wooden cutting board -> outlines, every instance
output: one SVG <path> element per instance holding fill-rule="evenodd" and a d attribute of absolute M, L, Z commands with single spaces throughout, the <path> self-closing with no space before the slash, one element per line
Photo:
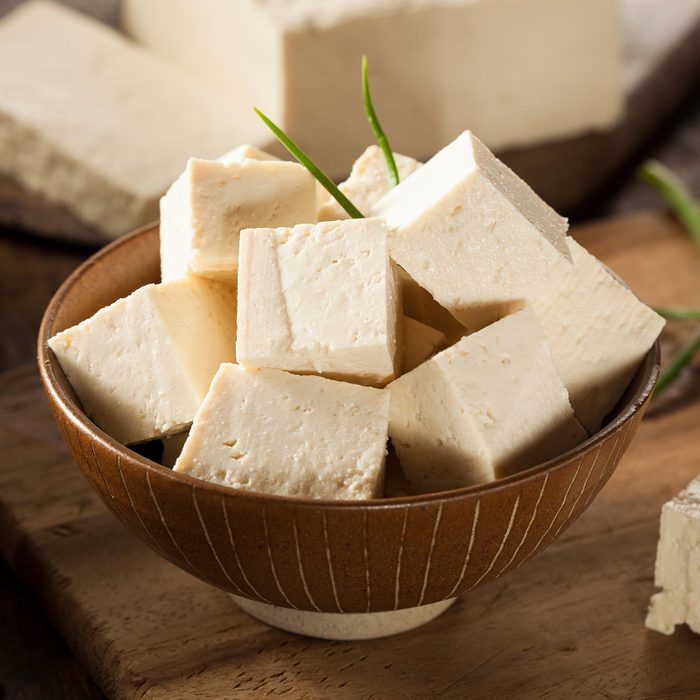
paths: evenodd
<path fill-rule="evenodd" d="M 550 548 L 517 571 L 467 595 L 435 622 L 403 636 L 367 642 L 328 642 L 299 637 L 265 627 L 238 610 L 225 593 L 209 587 L 158 558 L 107 512 L 66 453 L 52 420 L 33 366 L 6 373 L 0 382 L 0 549 L 107 695 L 120 698 L 225 697 L 353 698 L 634 697 L 700 697 L 700 638 L 682 627 L 670 638 L 645 630 L 643 621 L 648 598 L 654 591 L 652 576 L 660 505 L 700 472 L 700 371 L 691 371 L 663 404 L 653 407 L 617 473 L 583 517 Z M 670 218 L 647 214 L 602 222 L 576 231 L 577 237 L 627 280 L 642 297 L 657 304 L 700 305 L 700 253 Z M 686 332 L 673 328 L 665 335 L 665 346 L 675 346 Z"/>
<path fill-rule="evenodd" d="M 642 144 L 664 124 L 682 102 L 697 86 L 697 77 L 700 70 L 700 0 L 620 0 L 624 46 L 624 78 L 628 112 L 621 123 L 609 132 L 597 133 L 509 150 L 498 154 L 553 207 L 571 215 L 640 149 Z M 0 226 L 25 230 L 53 238 L 77 241 L 94 245 L 105 242 L 103 235 L 77 220 L 69 211 L 24 188 L 9 177 L 0 175 Z M 117 24 L 118 0 L 62 0 L 68 4 L 110 23 Z M 23 0 L 0 0 L 0 15 L 18 4 Z"/>

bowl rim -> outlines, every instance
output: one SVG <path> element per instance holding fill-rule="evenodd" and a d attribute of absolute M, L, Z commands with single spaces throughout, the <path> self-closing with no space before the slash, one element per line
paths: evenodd
<path fill-rule="evenodd" d="M 117 441 L 93 423 L 82 409 L 61 386 L 57 376 L 58 361 L 48 345 L 48 339 L 54 335 L 53 326 L 59 308 L 84 273 L 139 237 L 150 235 L 160 226 L 158 220 L 141 227 L 119 238 L 95 252 L 72 272 L 53 295 L 43 315 L 37 339 L 37 353 L 40 376 L 45 389 L 61 412 L 76 427 L 86 433 L 89 439 L 100 443 L 103 448 L 113 450 L 123 458 L 137 464 L 144 469 L 176 482 L 231 498 L 235 497 L 254 502 L 275 502 L 304 508 L 361 509 L 381 509 L 405 506 L 423 506 L 431 503 L 456 500 L 501 490 L 515 484 L 528 481 L 554 470 L 603 442 L 635 415 L 650 397 L 660 373 L 660 351 L 658 338 L 647 353 L 640 368 L 643 373 L 641 384 L 615 418 L 586 440 L 565 453 L 517 473 L 488 482 L 455 489 L 399 497 L 351 500 L 311 499 L 249 491 L 215 483 L 177 472 L 140 455 Z"/>

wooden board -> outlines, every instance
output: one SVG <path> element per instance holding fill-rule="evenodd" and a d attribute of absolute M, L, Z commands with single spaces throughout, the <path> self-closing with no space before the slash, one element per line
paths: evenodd
<path fill-rule="evenodd" d="M 369 642 L 327 642 L 302 638 L 268 628 L 241 613 L 223 592 L 209 587 L 159 559 L 106 511 L 67 455 L 50 416 L 33 366 L 5 373 L 0 382 L 0 546 L 5 557 L 35 595 L 74 652 L 110 697 L 251 697 L 282 694 L 290 698 L 412 698 L 573 697 L 700 697 L 700 638 L 682 627 L 670 638 L 646 630 L 642 624 L 648 599 L 654 590 L 652 575 L 660 505 L 700 472 L 700 392 L 699 371 L 692 371 L 665 402 L 653 408 L 617 473 L 583 517 L 550 548 L 516 572 L 471 593 L 429 626 L 403 636 Z M 700 305 L 700 253 L 671 220 L 652 214 L 613 220 L 577 230 L 577 237 L 626 279 L 641 296 L 654 303 Z M 676 345 L 682 334 L 668 332 L 665 345 Z"/>
<path fill-rule="evenodd" d="M 688 94 L 697 87 L 697 76 L 700 69 L 700 0 L 621 0 L 625 54 L 625 82 L 627 98 L 627 113 L 622 123 L 609 132 L 583 135 L 579 137 L 506 151 L 498 154 L 551 205 L 568 214 L 576 213 L 576 209 L 611 177 L 669 117 Z M 20 229 L 63 240 L 71 240 L 95 245 L 105 242 L 104 235 L 77 220 L 69 211 L 24 188 L 9 177 L 0 176 L 0 226 Z M 117 21 L 117 0 L 63 0 L 69 4 L 113 24 Z M 22 0 L 0 0 L 1 15 Z"/>

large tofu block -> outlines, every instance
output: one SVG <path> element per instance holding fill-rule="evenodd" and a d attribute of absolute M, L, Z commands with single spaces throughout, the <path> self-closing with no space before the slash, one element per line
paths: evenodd
<path fill-rule="evenodd" d="M 387 386 L 391 396 L 390 435 L 405 474 L 415 489 L 424 492 L 452 489 L 488 481 L 535 465 L 562 454 L 587 438 L 586 432 L 575 419 L 566 390 L 555 370 L 545 336 L 533 312 L 524 309 L 464 338 Z"/>
<path fill-rule="evenodd" d="M 108 240 L 158 217 L 158 201 L 192 154 L 203 158 L 219 156 L 242 131 L 252 138 L 261 130 L 247 110 L 243 113 L 193 79 L 101 23 L 57 4 L 35 0 L 19 7 L 0 22 L 0 171 L 18 180 L 25 187 L 61 205 Z"/>
<path fill-rule="evenodd" d="M 88 416 L 101 428 L 115 439 L 125 444 L 140 442 L 180 432 L 190 424 L 220 363 L 235 361 L 235 294 L 230 286 L 199 279 L 191 279 L 143 287 L 97 312 L 94 316 L 52 337 L 49 343 Z"/>
<path fill-rule="evenodd" d="M 189 70 L 194 76 L 246 105 L 261 104 L 308 151 L 340 178 L 346 174 L 370 133 L 359 102 L 359 56 L 368 54 L 375 105 L 394 148 L 426 158 L 452 139 L 468 124 L 492 149 L 527 145 L 610 127 L 623 112 L 620 25 L 616 0 L 452 0 L 443 3 L 430 0 L 297 1 L 269 0 L 124 0 L 123 21 L 128 33 Z"/>
<path fill-rule="evenodd" d="M 371 144 L 354 163 L 349 177 L 338 187 L 366 217 L 372 216 L 373 206 L 393 187 L 384 155 L 379 147 Z M 334 198 L 327 197 L 319 208 L 318 215 L 319 221 L 346 219 L 350 217 Z M 405 155 L 393 153 L 400 181 L 405 179 L 422 165 L 419 161 Z"/>
<path fill-rule="evenodd" d="M 186 170 L 172 186 L 161 202 L 160 249 L 162 281 L 178 280 L 191 274 L 234 282 L 237 269 L 240 230 L 250 227 L 289 226 L 299 223 L 316 222 L 316 187 L 314 178 L 299 164 L 274 160 L 258 160 L 240 156 L 244 153 L 234 151 L 215 161 L 192 158 L 188 161 Z"/>
<path fill-rule="evenodd" d="M 277 370 L 247 370 L 237 365 L 225 364 L 220 368 L 198 413 L 182 452 L 175 465 L 176 471 L 237 488 L 277 495 L 329 499 L 369 499 L 382 495 L 389 414 L 389 396 L 385 391 L 312 376 L 298 376 Z"/>
<path fill-rule="evenodd" d="M 385 220 L 392 231 L 390 239 L 390 255 L 412 278 L 469 330 L 477 330 L 521 307 L 524 300 L 540 289 L 545 289 L 571 260 L 566 242 L 567 222 L 549 207 L 519 178 L 493 155 L 475 136 L 466 131 L 403 182 L 391 190 L 375 205 L 373 214 Z"/>
<path fill-rule="evenodd" d="M 304 373 L 314 373 L 364 384 L 382 385 L 397 375 L 400 364 L 398 334 L 401 302 L 393 265 L 388 255 L 387 230 L 381 221 L 374 219 L 354 219 L 275 229 L 245 229 L 241 235 L 238 287 L 239 293 L 237 350 L 238 363 L 248 367 L 269 367 Z"/>
<path fill-rule="evenodd" d="M 655 569 L 655 585 L 663 590 L 652 596 L 646 621 L 646 627 L 665 634 L 673 634 L 676 625 L 686 624 L 695 632 L 700 634 L 700 478 L 697 478 L 684 490 L 662 507 L 660 530 Z"/>
<path fill-rule="evenodd" d="M 548 338 L 557 370 L 568 390 L 571 402 L 578 419 L 591 434 L 598 430 L 606 416 L 612 411 L 665 324 L 665 320 L 643 303 L 625 286 L 616 280 L 598 260 L 572 239 L 567 239 L 574 265 L 562 270 L 560 278 L 529 300 Z"/>
<path fill-rule="evenodd" d="M 403 373 L 408 372 L 414 369 L 448 344 L 448 339 L 442 332 L 405 315 L 403 321 Z"/>

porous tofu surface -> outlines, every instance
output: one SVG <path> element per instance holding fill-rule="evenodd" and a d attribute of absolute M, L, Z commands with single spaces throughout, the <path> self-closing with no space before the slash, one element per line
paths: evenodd
<path fill-rule="evenodd" d="M 650 629 L 666 634 L 673 634 L 676 625 L 686 624 L 695 632 L 700 634 L 700 478 L 697 478 L 674 498 L 663 506 L 661 515 L 660 532 L 655 569 L 655 585 L 662 589 L 651 598 L 646 624 Z"/>
<path fill-rule="evenodd" d="M 231 156 L 226 162 L 190 158 L 185 172 L 172 186 L 161 202 L 161 270 L 163 282 L 193 274 L 218 279 L 234 280 L 237 268 L 240 230 L 250 227 L 284 226 L 316 221 L 316 187 L 314 178 L 299 164 L 283 161 L 246 158 L 240 161 Z"/>
<path fill-rule="evenodd" d="M 456 488 L 486 481 L 538 464 L 563 453 L 586 439 L 586 432 L 575 419 L 566 390 L 555 370 L 546 339 L 533 311 L 524 309 L 466 337 L 390 384 L 391 404 L 390 436 L 406 475 L 414 488 L 425 492 Z"/>
<path fill-rule="evenodd" d="M 349 178 L 339 185 L 339 188 L 365 216 L 371 217 L 374 205 L 394 186 L 391 180 L 387 164 L 382 150 L 377 145 L 370 145 L 354 163 Z M 327 197 L 319 208 L 318 215 L 319 221 L 344 219 L 350 217 L 334 198 Z M 422 165 L 419 161 L 405 155 L 393 153 L 400 180 L 405 179 Z"/>
<path fill-rule="evenodd" d="M 446 347 L 448 343 L 447 337 L 440 331 L 409 317 L 404 316 L 403 323 L 403 374 L 412 370 L 440 350 Z"/>
<path fill-rule="evenodd" d="M 385 391 L 313 376 L 298 376 L 274 369 L 248 370 L 233 364 L 222 364 L 197 415 L 182 452 L 175 466 L 176 471 L 237 488 L 279 495 L 323 499 L 367 499 L 381 496 L 383 486 L 389 411 L 389 396 Z"/>
<path fill-rule="evenodd" d="M 598 430 L 606 417 L 615 406 L 666 322 L 607 271 L 606 267 L 574 240 L 567 239 L 574 266 L 565 268 L 550 287 L 533 296 L 531 304 L 543 327 L 551 348 L 556 368 L 568 390 L 576 416 L 591 434 Z"/>
<path fill-rule="evenodd" d="M 411 277 L 470 330 L 477 330 L 522 306 L 524 300 L 550 283 L 571 260 L 566 240 L 567 222 L 542 201 L 532 190 L 467 131 L 462 134 L 375 204 L 373 215 L 386 221 L 390 229 L 390 255 Z"/>
<path fill-rule="evenodd" d="M 157 218 L 158 200 L 192 154 L 205 158 L 217 157 L 242 130 L 253 138 L 263 131 L 254 116 L 232 107 L 230 102 L 109 27 L 57 3 L 36 0 L 22 5 L 0 21 L 0 169 L 31 189 L 64 206 L 108 240 Z"/>
<path fill-rule="evenodd" d="M 102 309 L 90 318 L 57 334 L 48 341 L 88 416 L 117 441 L 127 444 L 145 441 L 181 431 L 190 424 L 220 363 L 235 361 L 235 294 L 228 286 L 200 279 L 191 279 L 156 285 L 148 285 Z"/>
<path fill-rule="evenodd" d="M 238 362 L 247 367 L 271 367 L 305 373 L 314 373 L 364 384 L 380 385 L 395 377 L 399 368 L 397 333 L 399 327 L 401 302 L 393 266 L 387 252 L 387 229 L 380 220 L 354 219 L 288 228 L 244 230 L 241 236 L 238 288 L 239 297 L 237 350 Z"/>

